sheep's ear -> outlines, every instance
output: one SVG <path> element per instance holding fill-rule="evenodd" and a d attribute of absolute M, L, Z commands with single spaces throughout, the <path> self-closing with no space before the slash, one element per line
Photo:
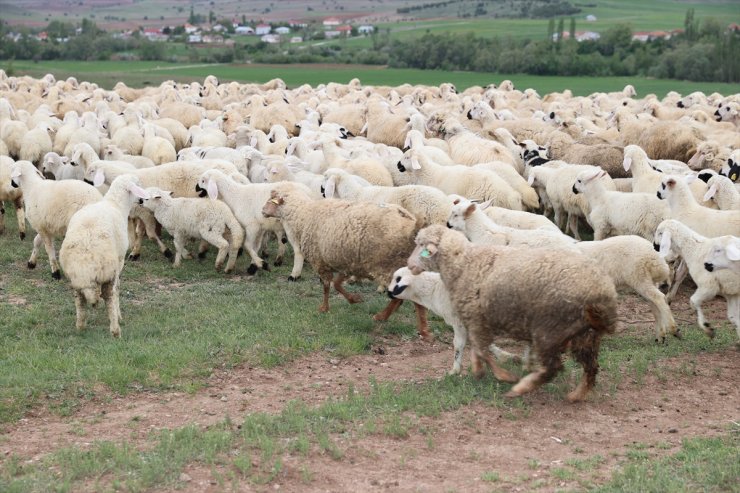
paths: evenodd
<path fill-rule="evenodd" d="M 697 178 L 699 176 L 695 173 L 691 173 L 693 174 L 686 175 L 685 180 L 686 183 L 689 184 L 693 183 Z"/>
<path fill-rule="evenodd" d="M 531 186 L 532 186 L 535 180 L 535 175 L 531 170 L 530 172 L 527 181 L 527 183 Z"/>
<path fill-rule="evenodd" d="M 420 251 L 419 256 L 423 258 L 430 258 L 436 254 L 437 252 L 437 246 L 433 244 L 429 244 L 425 245 L 423 249 Z"/>
<path fill-rule="evenodd" d="M 278 169 L 276 167 L 272 167 L 271 169 L 270 167 L 270 173 L 275 174 L 279 173 L 278 172 Z"/>
<path fill-rule="evenodd" d="M 410 146 L 411 141 L 409 133 L 407 133 L 407 134 L 404 141 L 404 146 L 403 144 L 404 149 L 408 149 Z"/>
<path fill-rule="evenodd" d="M 629 171 L 632 162 L 632 158 L 628 156 L 625 156 L 623 162 L 623 166 L 625 171 Z"/>
<path fill-rule="evenodd" d="M 674 188 L 676 184 L 676 180 L 672 178 L 669 178 L 666 182 L 666 187 L 670 189 Z"/>
<path fill-rule="evenodd" d="M 466 209 L 463 215 L 464 218 L 467 219 L 473 214 L 476 209 L 476 205 L 475 203 L 471 203 Z"/>
<path fill-rule="evenodd" d="M 368 126 L 368 122 L 365 122 L 365 123 L 362 128 L 360 132 L 360 134 L 365 134 L 367 132 Z"/>
<path fill-rule="evenodd" d="M 173 197 L 173 192 L 171 191 L 164 191 L 161 193 L 169 195 L 171 197 Z"/>
<path fill-rule="evenodd" d="M 97 169 L 93 179 L 93 186 L 95 187 L 99 187 L 105 183 L 105 175 L 102 169 Z"/>
<path fill-rule="evenodd" d="M 329 199 L 334 197 L 333 196 L 335 191 L 336 183 L 336 177 L 333 175 L 328 178 L 328 179 L 325 185 L 325 189 L 324 192 L 325 198 Z"/>
<path fill-rule="evenodd" d="M 14 166 L 11 172 L 11 179 L 15 179 L 20 177 L 22 173 L 19 167 L 16 166 L 15 168 Z"/>
<path fill-rule="evenodd" d="M 62 156 L 60 159 L 63 164 L 65 164 L 69 163 L 69 157 L 65 156 Z"/>
<path fill-rule="evenodd" d="M 208 197 L 212 200 L 216 200 L 218 197 L 218 188 L 216 182 L 211 178 L 210 177 L 207 186 L 207 191 Z"/>
<path fill-rule="evenodd" d="M 149 199 L 150 197 L 148 193 L 142 188 L 135 184 L 131 184 L 129 187 L 129 191 L 136 197 L 142 199 Z M 100 185 L 95 185 L 98 186 Z"/>
<path fill-rule="evenodd" d="M 250 146 L 252 147 L 256 147 L 257 141 L 257 136 L 255 135 L 251 137 L 250 142 Z"/>
<path fill-rule="evenodd" d="M 735 245 L 737 244 L 729 243 L 726 248 L 726 255 L 729 260 L 736 261 L 740 261 L 740 247 L 739 247 Z"/>
<path fill-rule="evenodd" d="M 453 201 L 453 205 L 456 205 L 460 203 L 460 199 L 456 199 Z"/>
<path fill-rule="evenodd" d="M 710 186 L 710 187 L 703 197 L 704 202 L 708 201 L 713 198 L 716 193 L 717 189 L 717 184 L 715 183 Z"/>
<path fill-rule="evenodd" d="M 411 165 L 412 169 L 416 170 L 420 170 L 421 168 L 421 166 L 417 158 L 412 158 L 411 161 Z"/>
<path fill-rule="evenodd" d="M 523 143 L 517 143 L 522 149 L 526 149 L 527 147 L 527 145 L 526 144 L 522 142 Z"/>
<path fill-rule="evenodd" d="M 480 210 L 484 210 L 490 207 L 492 204 L 493 199 L 490 199 L 486 201 L 478 205 L 478 206 Z"/>
<path fill-rule="evenodd" d="M 659 249 L 659 253 L 662 258 L 666 257 L 670 253 L 671 241 L 671 235 L 669 231 L 664 231 L 661 240 Z"/>

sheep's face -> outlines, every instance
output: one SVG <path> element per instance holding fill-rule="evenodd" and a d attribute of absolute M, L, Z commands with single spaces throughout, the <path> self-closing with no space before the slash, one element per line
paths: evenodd
<path fill-rule="evenodd" d="M 548 155 L 548 151 L 546 147 L 537 145 L 533 140 L 525 140 L 519 143 L 521 150 L 521 156 L 525 164 L 529 166 L 538 166 L 544 164 L 549 161 Z"/>
<path fill-rule="evenodd" d="M 262 212 L 263 216 L 268 217 L 280 217 L 281 213 L 281 206 L 284 205 L 284 198 L 279 195 L 277 191 L 272 191 L 270 198 L 263 207 Z"/>
<path fill-rule="evenodd" d="M 82 164 L 81 160 L 82 158 L 82 153 L 81 149 L 76 149 L 71 157 L 69 163 L 73 166 L 77 166 Z"/>
<path fill-rule="evenodd" d="M 674 189 L 676 185 L 676 180 L 671 177 L 667 177 L 662 180 L 657 192 L 657 197 L 662 200 L 667 199 L 669 195 L 670 191 Z"/>
<path fill-rule="evenodd" d="M 726 170 L 726 176 L 734 182 L 737 182 L 740 177 L 740 162 L 735 161 L 732 157 L 728 159 Z"/>
<path fill-rule="evenodd" d="M 415 155 L 407 152 L 397 164 L 398 170 L 403 173 L 406 172 L 412 172 L 416 170 L 420 170 L 421 166 L 419 161 Z"/>
<path fill-rule="evenodd" d="M 412 284 L 415 277 L 411 272 L 411 270 L 407 267 L 403 267 L 394 272 L 392 281 L 390 283 L 387 288 L 387 293 L 390 298 L 409 299 L 407 295 L 409 294 L 410 290 L 406 291 Z"/>
<path fill-rule="evenodd" d="M 428 270 L 435 270 L 437 262 L 438 247 L 446 230 L 442 225 L 434 225 L 422 229 L 417 234 L 416 241 L 416 247 L 407 260 L 407 266 L 413 275 L 417 275 L 422 272 Z"/>
<path fill-rule="evenodd" d="M 465 231 L 465 223 L 467 219 L 469 219 L 476 209 L 476 205 L 466 200 L 455 200 L 453 203 L 453 207 L 451 208 L 447 223 L 447 227 L 458 231 Z"/>
<path fill-rule="evenodd" d="M 678 259 L 679 255 L 672 249 L 671 232 L 665 225 L 661 224 L 656 230 L 653 243 L 654 248 L 666 262 L 672 262 Z"/>
<path fill-rule="evenodd" d="M 482 119 L 485 115 L 485 109 L 482 105 L 488 103 L 480 102 L 474 105 L 467 113 L 467 118 L 473 120 L 478 120 Z"/>
<path fill-rule="evenodd" d="M 729 121 L 733 119 L 737 114 L 737 109 L 730 104 L 724 104 L 726 105 L 721 105 L 715 113 L 716 121 L 720 122 L 723 121 Z"/>
<path fill-rule="evenodd" d="M 146 197 L 139 197 L 138 203 L 148 209 L 154 211 L 163 204 L 172 196 L 173 192 L 169 191 L 164 191 L 155 187 L 150 187 L 145 189 Z"/>
<path fill-rule="evenodd" d="M 705 260 L 704 266 L 707 271 L 712 272 L 716 269 L 732 269 L 740 272 L 740 240 L 732 239 L 725 244 L 715 244 L 710 251 Z"/>
<path fill-rule="evenodd" d="M 608 174 L 604 171 L 599 168 L 596 172 L 589 170 L 579 173 L 575 182 L 572 188 L 572 192 L 575 194 L 583 193 L 585 191 L 589 184 L 607 175 Z"/>

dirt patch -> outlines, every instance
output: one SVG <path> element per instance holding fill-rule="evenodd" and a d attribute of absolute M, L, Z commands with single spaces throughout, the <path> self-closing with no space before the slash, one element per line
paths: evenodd
<path fill-rule="evenodd" d="M 650 453 L 667 454 L 678 449 L 682 438 L 713 435 L 740 419 L 740 391 L 736 383 L 740 370 L 740 351 L 729 349 L 719 353 L 688 355 L 659 362 L 659 371 L 649 371 L 640 385 L 625 377 L 611 396 L 603 385 L 588 403 L 571 405 L 543 389 L 526 398 L 526 414 L 510 413 L 480 402 L 434 418 L 406 417 L 414 422 L 410 436 L 398 440 L 383 434 L 333 436 L 344 456 L 337 460 L 316 449 L 308 454 L 284 457 L 282 471 L 266 486 L 254 486 L 255 490 L 320 491 L 358 491 L 381 490 L 404 491 L 489 491 L 497 488 L 511 491 L 550 490 L 578 487 L 578 481 L 595 481 L 608 477 L 634 442 L 651 448 Z M 315 353 L 278 368 L 269 369 L 244 366 L 216 372 L 208 379 L 206 388 L 193 394 L 140 392 L 124 396 L 111 395 L 102 389 L 72 417 L 61 417 L 38 408 L 7 429 L 0 443 L 0 457 L 13 454 L 34 462 L 50 451 L 69 444 L 85 448 L 97 440 L 127 441 L 143 447 L 151 431 L 176 428 L 189 424 L 205 426 L 220 422 L 228 415 L 236 424 L 249 412 L 279 413 L 290 400 L 300 400 L 313 407 L 332 397 L 345 395 L 350 385 L 360 392 L 367 392 L 370 380 L 418 382 L 444 374 L 452 364 L 451 338 L 431 344 L 420 340 L 404 341 L 394 336 L 377 336 L 372 353 L 341 359 Z M 186 469 L 185 491 L 222 491 L 217 475 L 229 472 L 195 464 Z M 648 317 L 634 314 L 649 313 L 643 301 L 629 296 L 620 305 L 620 319 L 645 329 L 646 343 L 651 340 L 653 322 Z M 684 294 L 671 306 L 677 320 L 694 323 L 694 315 Z M 585 461 L 599 455 L 601 460 L 573 477 L 558 472 L 572 470 L 571 461 Z M 710 319 L 724 318 L 725 301 L 715 300 L 705 306 Z"/>

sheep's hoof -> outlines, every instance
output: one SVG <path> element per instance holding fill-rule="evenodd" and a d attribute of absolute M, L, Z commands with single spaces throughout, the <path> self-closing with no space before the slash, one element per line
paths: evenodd
<path fill-rule="evenodd" d="M 131 261 L 135 261 L 139 260 L 140 256 L 140 253 L 134 254 L 133 253 L 129 255 L 128 258 Z"/>
<path fill-rule="evenodd" d="M 61 274 L 59 270 L 52 272 L 52 278 L 56 280 L 62 279 L 61 278 Z"/>
<path fill-rule="evenodd" d="M 296 277 L 295 277 L 291 275 L 291 276 L 288 277 L 288 281 L 291 282 L 297 282 L 300 278 L 300 276 Z"/>
<path fill-rule="evenodd" d="M 319 308 L 319 312 L 322 313 L 326 313 L 329 311 L 329 307 L 328 305 L 324 305 L 322 304 Z"/>
<path fill-rule="evenodd" d="M 26 235 L 25 232 L 20 232 L 19 234 L 20 240 L 24 240 Z"/>
<path fill-rule="evenodd" d="M 113 332 L 113 330 L 111 333 L 112 337 L 117 339 L 121 337 L 121 335 L 120 331 Z"/>
<path fill-rule="evenodd" d="M 505 394 L 504 393 L 504 397 L 509 398 L 514 398 L 522 396 L 520 395 L 522 394 L 513 390 L 511 390 Z"/>
<path fill-rule="evenodd" d="M 283 259 L 281 258 L 277 258 L 273 264 L 273 265 L 277 267 L 277 266 L 281 266 L 283 263 Z"/>
<path fill-rule="evenodd" d="M 265 258 L 263 259 L 268 259 L 269 257 L 269 253 L 265 251 L 264 251 L 262 252 L 261 253 L 261 257 Z"/>
<path fill-rule="evenodd" d="M 269 263 L 265 262 L 263 262 L 262 269 L 269 272 L 270 270 L 270 268 Z"/>
<path fill-rule="evenodd" d="M 347 297 L 347 301 L 351 304 L 361 303 L 363 300 L 361 296 L 357 294 L 349 294 Z"/>
<path fill-rule="evenodd" d="M 711 339 L 715 338 L 715 330 L 710 324 L 705 322 L 704 325 L 704 331 L 707 336 Z"/>
<path fill-rule="evenodd" d="M 173 257 L 173 253 L 172 252 L 168 247 L 163 253 L 166 258 L 170 259 Z"/>
<path fill-rule="evenodd" d="M 197 256 L 198 256 L 198 259 L 204 259 L 206 256 L 207 251 L 202 251 L 204 252 L 199 252 Z"/>
<path fill-rule="evenodd" d="M 258 268 L 256 264 L 250 264 L 250 265 L 247 270 L 247 274 L 249 275 L 253 275 L 257 272 Z"/>
<path fill-rule="evenodd" d="M 283 244 L 287 244 L 288 242 L 288 241 L 287 237 L 283 237 L 282 239 L 281 237 L 281 243 Z"/>
<path fill-rule="evenodd" d="M 683 338 L 682 333 L 678 330 L 676 330 L 672 335 L 676 338 L 680 340 L 684 339 Z"/>
<path fill-rule="evenodd" d="M 242 256 L 244 249 L 243 247 L 242 247 L 238 249 L 237 256 L 238 257 Z"/>
<path fill-rule="evenodd" d="M 36 266 L 36 262 L 28 261 L 27 264 L 28 269 L 32 269 L 31 270 L 35 269 Z"/>

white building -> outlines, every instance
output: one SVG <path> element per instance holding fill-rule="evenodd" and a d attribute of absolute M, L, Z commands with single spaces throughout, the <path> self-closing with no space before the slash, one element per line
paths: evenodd
<path fill-rule="evenodd" d="M 291 32 L 290 28 L 283 26 L 279 27 L 278 26 L 275 30 L 276 33 L 281 34 L 288 34 Z"/>
<path fill-rule="evenodd" d="M 239 26 L 235 28 L 235 34 L 242 35 L 254 35 L 255 31 L 252 27 L 248 26 Z"/>
<path fill-rule="evenodd" d="M 256 26 L 255 30 L 255 34 L 259 36 L 265 35 L 270 33 L 272 29 L 270 25 L 266 24 L 260 24 Z"/>
<path fill-rule="evenodd" d="M 370 25 L 362 25 L 358 27 L 358 33 L 361 34 L 369 34 L 374 32 L 374 26 Z"/>

